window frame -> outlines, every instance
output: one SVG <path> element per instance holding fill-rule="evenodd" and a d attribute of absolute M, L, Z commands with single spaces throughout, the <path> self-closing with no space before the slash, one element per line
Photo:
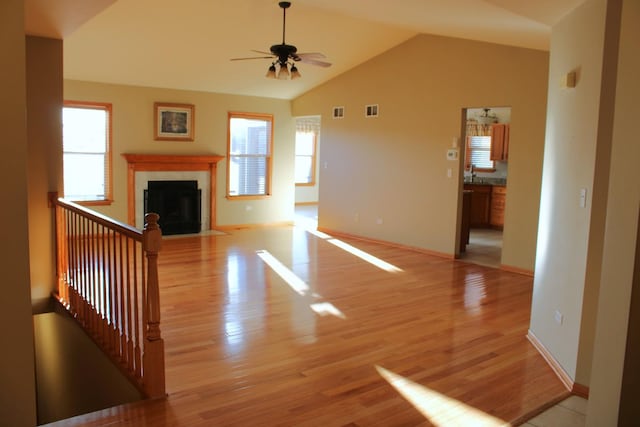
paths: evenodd
<path fill-rule="evenodd" d="M 304 132 L 313 134 L 313 148 L 311 158 L 311 168 L 310 181 L 301 183 L 295 182 L 295 186 L 305 187 L 306 186 L 315 186 L 316 182 L 317 148 L 318 134 L 315 130 L 311 132 Z M 294 151 L 297 151 L 297 134 L 302 132 L 296 130 L 296 141 L 294 145 Z M 300 155 L 293 153 L 296 160 Z M 296 161 L 294 164 L 294 170 L 297 164 Z M 305 155 L 299 157 L 310 157 Z M 295 170 L 294 175 L 295 177 Z"/>
<path fill-rule="evenodd" d="M 104 199 L 86 200 L 79 200 L 69 199 L 76 203 L 85 206 L 104 206 L 113 204 L 113 173 L 112 152 L 113 108 L 111 103 L 87 101 L 67 100 L 63 100 L 63 108 L 79 108 L 101 110 L 107 112 L 107 119 L 105 149 L 105 183 Z M 64 158 L 65 151 L 64 148 L 64 138 L 62 152 Z M 64 160 L 63 162 L 63 176 L 64 174 Z M 64 182 L 63 184 L 63 194 L 64 192 Z"/>
<path fill-rule="evenodd" d="M 227 127 L 227 167 L 226 198 L 229 200 L 241 200 L 262 199 L 270 197 L 272 194 L 273 156 L 274 157 L 273 149 L 274 141 L 274 118 L 273 114 L 261 113 L 237 112 L 228 112 Z M 261 120 L 270 123 L 270 130 L 268 148 L 268 155 L 265 156 L 266 161 L 265 188 L 265 194 L 249 195 L 230 195 L 231 183 L 231 169 L 232 157 L 243 157 L 241 156 L 232 156 L 231 151 L 231 120 L 235 118 L 254 120 Z"/>
<path fill-rule="evenodd" d="M 470 171 L 471 162 L 473 149 L 471 146 L 471 140 L 473 136 L 490 137 L 490 143 L 488 151 L 489 153 L 489 158 L 491 155 L 491 148 L 493 144 L 493 135 L 467 135 L 466 138 L 465 163 L 465 171 Z M 488 173 L 496 171 L 495 166 L 495 161 L 490 159 L 492 167 L 488 168 L 480 167 L 474 167 L 473 172 L 486 172 Z"/>

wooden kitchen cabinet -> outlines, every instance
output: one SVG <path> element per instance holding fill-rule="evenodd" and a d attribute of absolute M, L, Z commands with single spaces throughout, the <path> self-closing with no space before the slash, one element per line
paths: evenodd
<path fill-rule="evenodd" d="M 492 134 L 490 159 L 494 161 L 504 161 L 508 160 L 510 132 L 509 124 L 493 124 L 491 127 L 491 136 Z"/>
<path fill-rule="evenodd" d="M 490 217 L 491 185 L 471 184 L 464 184 L 464 190 L 472 190 L 471 196 L 470 213 L 470 226 L 478 228 L 486 228 L 490 226 Z"/>
<path fill-rule="evenodd" d="M 492 228 L 503 229 L 504 223 L 504 216 L 506 200 L 506 186 L 493 186 L 491 192 L 491 199 L 490 220 L 490 224 Z"/>

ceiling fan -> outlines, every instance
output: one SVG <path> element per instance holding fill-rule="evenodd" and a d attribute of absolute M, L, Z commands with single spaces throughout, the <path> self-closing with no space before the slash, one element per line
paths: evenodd
<path fill-rule="evenodd" d="M 283 10 L 283 30 L 282 43 L 270 46 L 270 52 L 251 50 L 254 52 L 268 56 L 251 57 L 241 58 L 233 58 L 231 61 L 257 59 L 271 59 L 275 58 L 268 70 L 266 77 L 270 78 L 287 79 L 289 78 L 294 79 L 301 77 L 295 63 L 300 62 L 323 67 L 330 67 L 331 63 L 320 60 L 325 58 L 325 55 L 321 53 L 297 53 L 297 48 L 293 45 L 286 44 L 285 40 L 286 10 L 291 6 L 291 2 L 287 1 L 282 1 L 278 3 Z"/>

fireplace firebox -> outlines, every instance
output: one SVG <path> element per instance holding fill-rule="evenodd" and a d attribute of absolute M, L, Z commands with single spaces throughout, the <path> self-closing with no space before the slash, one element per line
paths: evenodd
<path fill-rule="evenodd" d="M 148 181 L 148 190 L 144 190 L 144 213 L 155 212 L 160 216 L 159 222 L 163 235 L 198 233 L 201 231 L 201 190 L 197 189 L 198 181 L 182 180 L 184 181 Z"/>

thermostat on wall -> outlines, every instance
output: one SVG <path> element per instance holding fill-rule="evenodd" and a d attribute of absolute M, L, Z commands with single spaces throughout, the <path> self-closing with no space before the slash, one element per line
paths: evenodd
<path fill-rule="evenodd" d="M 458 158 L 458 150 L 456 149 L 448 149 L 447 152 L 447 159 L 450 160 L 457 160 Z"/>

